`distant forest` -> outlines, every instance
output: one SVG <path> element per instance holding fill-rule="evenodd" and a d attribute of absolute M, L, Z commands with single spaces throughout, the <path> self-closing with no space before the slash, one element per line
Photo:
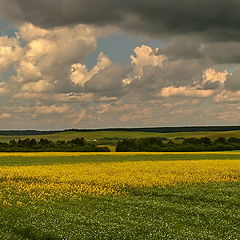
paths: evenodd
<path fill-rule="evenodd" d="M 240 150 L 240 138 L 232 137 L 227 139 L 223 137 L 220 137 L 213 141 L 209 138 L 205 137 L 199 138 L 185 138 L 179 142 L 170 140 L 164 143 L 161 138 L 157 137 L 155 138 L 149 138 L 129 139 L 125 139 L 118 142 L 116 149 L 117 152 L 190 152 L 213 151 L 223 151 Z"/>
<path fill-rule="evenodd" d="M 59 140 L 55 142 L 47 139 L 39 139 L 41 140 L 37 141 L 34 139 L 25 138 L 27 139 L 12 140 L 11 139 L 9 143 L 4 142 L 0 142 L 0 152 L 108 152 L 110 151 L 108 147 L 100 147 L 95 144 L 91 142 L 91 143 L 84 140 L 84 138 L 78 138 L 68 141 L 63 141 Z"/>
<path fill-rule="evenodd" d="M 189 152 L 212 151 L 225 151 L 240 150 L 240 138 L 232 137 L 228 138 L 220 137 L 214 140 L 207 137 L 197 138 L 176 138 L 173 142 L 173 140 L 164 139 L 159 137 L 149 137 L 147 138 L 129 138 L 118 141 L 116 148 L 116 152 Z M 53 141 L 43 138 L 38 141 L 34 139 L 29 138 L 16 140 L 11 140 L 8 143 L 4 142 L 0 142 L 0 152 L 109 152 L 110 150 L 108 147 L 98 146 L 93 142 L 86 141 L 83 137 L 79 138 L 76 138 L 69 141 L 65 141 L 61 140 Z"/>
<path fill-rule="evenodd" d="M 9 136 L 23 136 L 40 135 L 44 135 L 57 133 L 68 132 L 86 132 L 107 131 L 122 131 L 143 132 L 149 132 L 164 133 L 168 133 L 189 132 L 193 132 L 224 131 L 240 131 L 240 126 L 194 126 L 190 127 L 161 127 L 139 128 L 117 128 L 95 129 L 71 129 L 61 130 L 49 131 L 27 130 L 2 130 L 0 131 L 0 135 Z"/>

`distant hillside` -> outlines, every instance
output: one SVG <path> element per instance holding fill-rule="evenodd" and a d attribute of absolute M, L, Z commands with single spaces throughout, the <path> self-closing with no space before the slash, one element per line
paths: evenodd
<path fill-rule="evenodd" d="M 106 131 L 125 131 L 142 132 L 146 132 L 165 133 L 169 133 L 188 132 L 206 132 L 211 131 L 209 132 L 220 131 L 238 131 L 240 130 L 240 126 L 192 126 L 190 127 L 160 127 L 140 128 L 118 128 L 98 129 L 73 129 L 63 130 L 65 131 L 84 132 Z"/>
<path fill-rule="evenodd" d="M 193 126 L 191 127 L 162 127 L 140 128 L 118 128 L 96 129 L 71 129 L 61 130 L 49 131 L 27 130 L 2 130 L 0 131 L 0 135 L 5 136 L 25 136 L 42 135 L 46 135 L 59 133 L 70 132 L 78 132 L 82 133 L 93 132 L 103 132 L 101 131 L 109 132 L 113 132 L 111 131 L 118 132 L 143 132 L 164 133 L 170 133 L 191 132 L 211 132 L 232 131 L 240 131 L 240 126 Z"/>
<path fill-rule="evenodd" d="M 63 132 L 61 131 L 46 131 L 30 130 L 0 130 L 0 135 L 5 136 L 25 136 L 40 135 L 55 134 L 53 133 Z"/>

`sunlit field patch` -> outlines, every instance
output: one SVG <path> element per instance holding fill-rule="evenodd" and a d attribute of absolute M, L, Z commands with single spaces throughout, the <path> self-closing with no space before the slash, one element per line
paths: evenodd
<path fill-rule="evenodd" d="M 155 161 L 124 162 L 118 163 L 114 162 L 106 163 L 91 163 L 69 164 L 63 164 L 43 166 L 0 167 L 1 192 L 0 199 L 3 204 L 17 194 L 19 196 L 26 196 L 32 199 L 44 200 L 60 198 L 68 198 L 75 199 L 87 194 L 97 196 L 128 194 L 129 188 L 149 188 L 169 186 L 175 186 L 179 184 L 200 183 L 223 182 L 240 182 L 240 160 L 200 160 L 198 161 L 163 161 L 159 162 Z"/>

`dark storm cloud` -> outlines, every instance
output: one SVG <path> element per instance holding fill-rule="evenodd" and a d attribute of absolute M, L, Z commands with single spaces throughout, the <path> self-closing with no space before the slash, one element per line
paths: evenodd
<path fill-rule="evenodd" d="M 208 41 L 204 38 L 193 36 L 180 36 L 182 37 L 176 36 L 168 45 L 158 51 L 160 54 L 164 54 L 171 59 L 175 60 L 180 58 L 185 59 L 207 59 L 212 62 L 216 64 L 220 64 L 224 63 L 225 64 L 240 63 L 240 41 L 231 41 L 223 42 L 220 38 L 220 42 L 216 42 Z"/>
<path fill-rule="evenodd" d="M 225 83 L 225 88 L 226 88 L 233 91 L 239 91 L 240 89 L 240 68 L 237 68 L 235 72 L 229 77 Z"/>
<path fill-rule="evenodd" d="M 122 81 L 130 70 L 129 68 L 125 67 L 115 64 L 114 64 L 101 71 L 97 74 L 90 80 L 86 83 L 84 87 L 87 92 L 96 93 L 100 95 L 108 97 L 119 96 L 123 94 L 123 88 Z"/>
<path fill-rule="evenodd" d="M 213 43 L 207 43 L 202 45 L 201 51 L 202 53 L 205 57 L 210 59 L 216 63 L 220 64 L 223 63 L 240 63 L 240 42 L 217 42 Z"/>
<path fill-rule="evenodd" d="M 145 0 L 40 0 L 0 0 L 1 13 L 10 18 L 17 20 L 28 21 L 43 27 L 54 27 L 80 23 L 102 25 L 112 24 L 129 29 L 137 30 L 148 33 L 176 34 L 193 33 L 204 33 L 209 36 L 217 36 L 223 38 L 238 39 L 240 36 L 239 32 L 240 22 L 240 0 Z"/>
<path fill-rule="evenodd" d="M 214 90 L 220 87 L 221 85 L 221 83 L 219 81 L 215 82 L 207 81 L 208 82 L 204 83 L 203 88 L 205 90 Z"/>
<path fill-rule="evenodd" d="M 197 38 L 193 36 L 189 37 L 190 36 L 183 36 L 179 37 L 175 37 L 173 41 L 171 41 L 168 45 L 161 49 L 160 49 L 159 53 L 168 56 L 170 59 L 175 60 L 181 58 L 188 60 L 191 59 L 199 59 L 204 57 L 203 53 L 201 51 L 201 45 L 204 40 L 198 37 L 199 38 Z"/>

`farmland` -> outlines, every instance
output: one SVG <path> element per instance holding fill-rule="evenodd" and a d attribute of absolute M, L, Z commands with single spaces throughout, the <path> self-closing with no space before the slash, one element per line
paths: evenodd
<path fill-rule="evenodd" d="M 39 142 L 42 139 L 44 139 L 55 142 L 60 141 L 70 141 L 77 138 L 84 138 L 87 144 L 93 143 L 100 147 L 104 147 L 108 148 L 112 152 L 116 151 L 116 147 L 119 141 L 126 139 L 130 139 L 151 138 L 161 138 L 166 144 L 168 141 L 172 141 L 177 144 L 182 142 L 184 138 L 200 138 L 204 137 L 214 141 L 219 138 L 223 137 L 227 139 L 233 137 L 240 139 L 240 131 L 223 131 L 189 132 L 181 132 L 165 133 L 141 131 L 107 131 L 98 130 L 96 131 L 86 131 L 81 132 L 77 131 L 66 131 L 41 135 L 14 135 L 8 135 L 8 131 L 5 135 L 0 135 L 0 143 L 9 143 L 9 141 L 14 141 L 30 139 L 34 139 Z M 10 150 L 4 147 L 5 151 L 9 151 Z M 219 148 L 218 151 L 224 150 L 225 149 Z M 62 151 L 69 151 L 66 149 L 62 149 Z M 40 151 L 35 149 L 30 151 Z M 47 151 L 51 151 L 51 149 L 47 149 Z M 206 152 L 210 149 L 205 149 Z M 171 149 L 167 150 L 171 152 Z M 181 151 L 180 149 L 177 151 Z"/>
<path fill-rule="evenodd" d="M 240 213 L 239 208 L 240 166 L 240 152 L 193 153 L 64 153 L 0 153 L 0 197 L 1 211 L 0 218 L 1 222 L 0 239 L 40 239 L 67 239 L 71 240 L 86 239 L 215 239 L 239 239 L 240 235 L 239 228 Z"/>
<path fill-rule="evenodd" d="M 14 139 L 35 138 L 36 140 L 40 140 L 42 138 L 48 139 L 54 141 L 59 140 L 63 140 L 67 141 L 79 137 L 83 137 L 87 140 L 93 141 L 94 139 L 103 140 L 118 138 L 133 138 L 154 137 L 161 137 L 166 138 L 173 139 L 177 137 L 194 137 L 198 138 L 203 137 L 208 137 L 212 139 L 215 139 L 219 137 L 223 137 L 227 138 L 232 137 L 240 137 L 240 131 L 219 131 L 209 132 L 211 131 L 205 132 L 188 132 L 166 133 L 149 132 L 129 131 L 102 131 L 82 132 L 67 131 L 65 132 L 56 133 L 44 135 L 38 135 L 8 136 L 0 135 L 0 141 L 7 142 Z M 111 142 L 116 142 L 113 140 L 108 140 Z"/>

